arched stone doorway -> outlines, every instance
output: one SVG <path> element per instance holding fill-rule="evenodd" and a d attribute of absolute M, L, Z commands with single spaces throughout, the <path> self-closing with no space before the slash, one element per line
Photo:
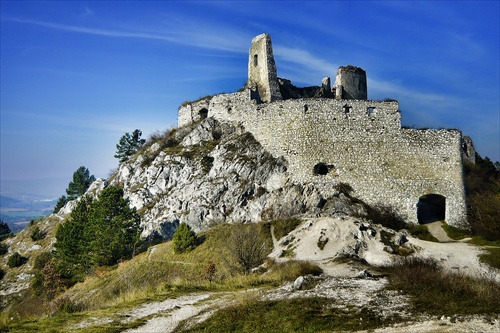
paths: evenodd
<path fill-rule="evenodd" d="M 446 206 L 446 199 L 444 196 L 437 194 L 427 194 L 420 197 L 417 206 L 417 217 L 419 224 L 424 224 L 433 222 L 438 221 L 445 220 Z"/>

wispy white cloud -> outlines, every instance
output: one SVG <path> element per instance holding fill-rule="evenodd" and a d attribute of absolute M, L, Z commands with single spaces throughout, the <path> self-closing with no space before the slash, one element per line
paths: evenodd
<path fill-rule="evenodd" d="M 182 26 L 186 28 L 179 28 L 175 30 L 169 29 L 161 29 L 166 32 L 161 34 L 152 32 L 119 30 L 103 28 L 97 28 L 74 25 L 69 25 L 36 20 L 13 18 L 3 18 L 3 20 L 8 21 L 39 26 L 62 31 L 88 34 L 105 37 L 144 39 L 157 40 L 209 49 L 236 52 L 246 52 L 249 46 L 238 41 L 245 41 L 247 44 L 248 36 L 243 37 L 237 32 L 221 34 L 211 33 L 210 30 L 200 26 L 195 26 L 187 24 Z"/>
<path fill-rule="evenodd" d="M 455 97 L 442 94 L 432 93 L 423 92 L 418 90 L 413 89 L 410 87 L 389 82 L 381 80 L 368 78 L 368 86 L 371 92 L 375 92 L 375 94 L 387 94 L 387 97 L 397 98 L 406 97 L 404 98 L 410 97 L 421 102 L 425 104 L 438 104 L 441 106 L 450 106 Z"/>
<path fill-rule="evenodd" d="M 313 55 L 308 51 L 301 49 L 287 47 L 278 45 L 274 47 L 274 53 L 279 60 L 290 62 L 297 64 L 309 69 L 326 73 L 336 72 L 338 65 L 317 57 Z"/>

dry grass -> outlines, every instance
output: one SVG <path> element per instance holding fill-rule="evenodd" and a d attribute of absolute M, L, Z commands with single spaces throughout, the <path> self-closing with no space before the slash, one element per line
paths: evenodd
<path fill-rule="evenodd" d="M 389 269 L 390 288 L 396 289 L 412 295 L 414 311 L 435 315 L 499 314 L 500 310 L 500 285 L 489 278 L 475 278 L 461 274 L 445 272 L 435 260 L 416 257 L 404 257 L 398 259 Z"/>

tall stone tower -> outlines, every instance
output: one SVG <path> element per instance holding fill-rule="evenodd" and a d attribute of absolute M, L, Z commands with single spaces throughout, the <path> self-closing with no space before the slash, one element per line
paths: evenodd
<path fill-rule="evenodd" d="M 339 67 L 336 77 L 335 86 L 334 84 L 335 92 L 335 99 L 342 99 L 367 100 L 367 87 L 366 72 L 361 68 L 350 65 Z"/>
<path fill-rule="evenodd" d="M 253 38 L 251 47 L 249 51 L 248 74 L 248 86 L 252 89 L 257 89 L 261 102 L 270 102 L 282 99 L 277 78 L 277 72 L 273 54 L 271 39 L 270 34 L 262 34 Z"/>

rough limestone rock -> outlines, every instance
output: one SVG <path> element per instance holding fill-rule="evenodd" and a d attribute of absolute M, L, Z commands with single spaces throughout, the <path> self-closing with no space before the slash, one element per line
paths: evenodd
<path fill-rule="evenodd" d="M 254 222 L 269 219 L 300 215 L 313 216 L 329 216 L 352 213 L 367 214 L 362 205 L 354 204 L 345 195 L 323 198 L 312 184 L 293 184 L 287 170 L 288 162 L 282 158 L 276 158 L 266 151 L 254 137 L 238 124 L 229 122 L 222 122 L 208 118 L 199 122 L 173 130 L 149 145 L 129 160 L 121 164 L 117 172 L 108 180 L 98 179 L 92 184 L 87 193 L 95 198 L 108 185 L 121 186 L 132 207 L 136 208 L 141 217 L 142 237 L 170 238 L 180 223 L 187 223 L 197 232 L 204 230 L 217 223 Z M 56 216 L 60 219 L 66 218 L 78 203 L 78 199 L 67 203 Z"/>

